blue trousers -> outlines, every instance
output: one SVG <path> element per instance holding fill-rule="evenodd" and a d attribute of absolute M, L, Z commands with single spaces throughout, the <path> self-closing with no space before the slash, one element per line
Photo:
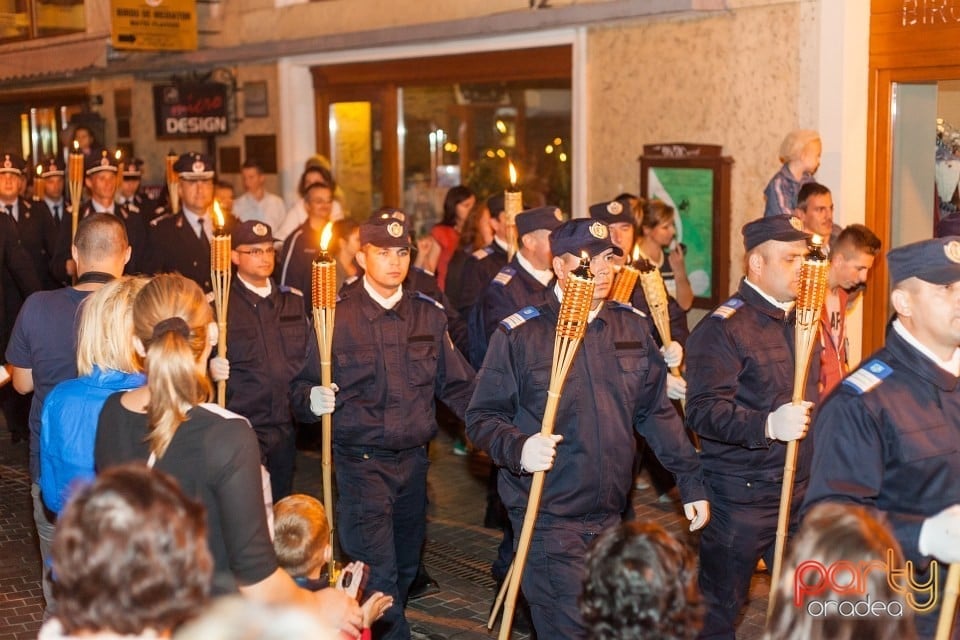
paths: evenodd
<path fill-rule="evenodd" d="M 538 517 L 523 575 L 521 587 L 530 608 L 531 616 L 538 638 L 553 640 L 587 640 L 587 632 L 579 612 L 579 599 L 582 589 L 586 552 L 598 535 L 608 528 L 619 524 L 621 519 L 618 514 L 601 514 L 579 518 L 558 518 L 543 514 Z M 509 515 L 518 543 L 524 514 L 522 510 L 511 510 Z"/>
<path fill-rule="evenodd" d="M 410 586 L 416 576 L 426 528 L 426 479 L 429 463 L 425 446 L 398 452 L 369 448 L 334 447 L 336 482 L 338 491 L 336 528 L 342 549 L 350 559 L 363 561 L 371 568 L 366 593 L 380 591 L 394 597 L 394 604 L 373 627 L 373 636 L 378 639 L 407 640 L 412 636 L 403 612 Z"/>
<path fill-rule="evenodd" d="M 704 624 L 699 638 L 734 640 L 736 621 L 748 597 L 750 584 L 757 563 L 761 556 L 772 570 L 781 488 L 781 483 L 754 481 L 731 476 L 705 475 L 705 484 L 711 508 L 711 521 L 703 530 L 700 542 L 700 564 L 699 583 L 706 607 Z M 788 534 L 795 535 L 798 523 L 798 513 L 807 482 L 795 483 Z"/>

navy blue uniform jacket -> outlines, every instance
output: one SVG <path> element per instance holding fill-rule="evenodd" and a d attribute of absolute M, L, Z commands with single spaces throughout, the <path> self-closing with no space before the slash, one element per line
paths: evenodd
<path fill-rule="evenodd" d="M 663 465 L 674 474 L 684 503 L 705 499 L 700 466 L 677 414 L 664 392 L 667 368 L 651 336 L 645 319 L 632 306 L 607 302 L 589 326 L 573 362 L 560 399 L 554 432 L 565 437 L 558 446 L 555 464 L 546 477 L 541 513 L 561 518 L 624 512 L 632 482 L 635 451 L 634 429 L 646 439 Z M 532 476 L 521 472 L 521 449 L 528 438 L 539 432 L 547 398 L 559 302 L 552 294 L 546 303 L 509 317 L 493 335 L 467 414 L 467 435 L 500 466 L 499 492 L 507 509 L 525 508 Z"/>
<path fill-rule="evenodd" d="M 911 346 L 891 328 L 887 333 L 886 346 L 873 354 L 828 397 L 814 424 L 815 446 L 811 476 L 803 509 L 822 501 L 854 502 L 885 513 L 908 561 L 925 570 L 931 558 L 920 556 L 918 545 L 920 528 L 924 520 L 951 505 L 960 503 L 960 395 L 957 378 L 938 366 Z"/>
<path fill-rule="evenodd" d="M 272 293 L 264 298 L 251 291 L 235 276 L 231 282 L 227 330 L 227 358 L 230 362 L 230 377 L 227 383 L 226 400 L 227 408 L 249 419 L 253 426 L 258 427 L 290 423 L 292 419 L 289 398 L 290 383 L 303 366 L 309 340 L 316 341 L 306 322 L 302 295 L 274 283 Z"/>
<path fill-rule="evenodd" d="M 699 324 L 690 335 L 686 345 L 687 381 L 686 425 L 701 436 L 701 460 L 705 472 L 770 482 L 782 481 L 787 444 L 766 438 L 766 425 L 769 414 L 792 400 L 794 369 L 794 313 L 786 314 L 765 299 L 749 285 L 741 281 L 738 292 Z M 796 481 L 804 481 L 808 478 L 813 445 L 810 435 L 799 441 Z M 813 401 L 818 398 L 819 356 L 820 343 L 817 339 L 811 361 L 804 398 Z"/>
<path fill-rule="evenodd" d="M 447 319 L 442 305 L 424 294 L 405 290 L 401 300 L 392 310 L 386 310 L 372 299 L 361 284 L 344 290 L 337 304 L 333 340 L 333 381 L 339 386 L 333 418 L 333 441 L 338 446 L 375 448 L 397 451 L 425 445 L 437 432 L 434 396 L 443 401 L 457 416 L 462 417 L 473 392 L 475 373 L 453 344 L 447 331 Z M 318 419 L 310 411 L 309 392 L 320 380 L 316 340 L 311 340 L 304 367 L 292 385 L 292 404 L 296 418 L 313 423 Z"/>

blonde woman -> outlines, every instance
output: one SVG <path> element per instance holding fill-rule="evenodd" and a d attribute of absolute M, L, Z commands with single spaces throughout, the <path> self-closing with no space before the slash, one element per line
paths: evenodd
<path fill-rule="evenodd" d="M 277 564 L 268 529 L 260 470 L 260 453 L 256 435 L 245 418 L 206 403 L 212 390 L 204 369 L 213 344 L 217 343 L 217 329 L 210 306 L 198 284 L 179 275 L 166 274 L 155 277 L 142 289 L 134 304 L 134 344 L 144 360 L 147 384 L 137 389 L 109 396 L 101 414 L 96 444 L 96 460 L 98 471 L 132 460 L 144 460 L 177 479 L 186 494 L 202 502 L 207 510 L 208 541 L 214 561 L 213 595 L 237 592 L 260 601 L 297 603 L 310 607 L 352 636 L 358 636 L 362 620 L 358 604 L 336 589 L 312 593 L 301 589 Z"/>
<path fill-rule="evenodd" d="M 99 414 L 108 396 L 119 391 L 133 389 L 143 385 L 142 360 L 136 352 L 131 338 L 133 327 L 132 312 L 134 299 L 148 279 L 139 277 L 123 277 L 107 283 L 87 298 L 82 305 L 77 338 L 77 365 L 78 377 L 58 384 L 45 399 L 41 416 L 40 479 L 41 496 L 47 508 L 57 515 L 64 507 L 70 490 L 80 482 L 94 477 L 94 444 Z"/>

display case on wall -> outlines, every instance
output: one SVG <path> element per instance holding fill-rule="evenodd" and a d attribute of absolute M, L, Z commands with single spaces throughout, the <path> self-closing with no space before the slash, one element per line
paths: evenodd
<path fill-rule="evenodd" d="M 661 200 L 673 207 L 676 213 L 677 240 L 686 246 L 686 269 L 695 295 L 694 307 L 711 309 L 727 297 L 729 288 L 731 180 L 732 157 L 722 156 L 722 146 L 684 143 L 665 143 L 644 146 L 640 158 L 640 192 L 643 198 Z"/>

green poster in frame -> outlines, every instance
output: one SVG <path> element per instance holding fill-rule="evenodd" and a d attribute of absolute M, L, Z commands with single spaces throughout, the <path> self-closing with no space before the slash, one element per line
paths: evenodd
<path fill-rule="evenodd" d="M 686 269 L 694 295 L 694 307 L 711 309 L 727 297 L 729 289 L 729 243 L 730 173 L 733 160 L 723 156 L 720 145 L 704 145 L 681 143 L 644 145 L 644 153 L 640 157 L 640 191 L 644 198 L 662 200 L 673 208 L 676 214 L 677 241 L 684 245 Z"/>

